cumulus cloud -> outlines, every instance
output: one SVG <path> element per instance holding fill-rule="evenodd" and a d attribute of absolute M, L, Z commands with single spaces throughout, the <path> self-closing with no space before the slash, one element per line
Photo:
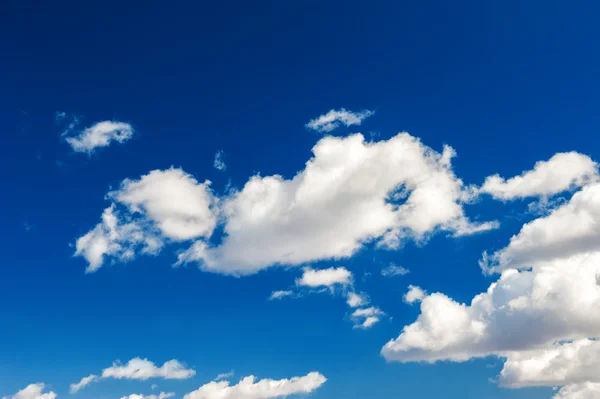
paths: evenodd
<path fill-rule="evenodd" d="M 123 143 L 133 137 L 134 129 L 130 124 L 121 122 L 111 121 L 105 121 L 96 123 L 92 126 L 85 129 L 76 136 L 66 138 L 66 140 L 75 152 L 83 152 L 92 153 L 95 149 L 108 146 L 113 142 Z"/>
<path fill-rule="evenodd" d="M 11 396 L 6 396 L 2 399 L 54 399 L 58 396 L 53 392 L 42 393 L 45 389 L 45 384 L 41 383 L 37 383 L 35 384 L 31 384 L 22 390 Z"/>
<path fill-rule="evenodd" d="M 252 177 L 241 190 L 221 199 L 221 206 L 225 235 L 220 245 L 215 246 L 205 241 L 198 241 L 179 257 L 179 264 L 196 261 L 206 270 L 235 274 L 249 274 L 273 265 L 297 265 L 319 260 L 348 258 L 368 242 L 376 242 L 380 248 L 398 248 L 406 240 L 424 240 L 435 231 L 444 231 L 457 236 L 488 230 L 497 226 L 495 222 L 475 224 L 465 217 L 462 204 L 470 199 L 462 182 L 452 172 L 449 164 L 455 152 L 447 146 L 441 154 L 425 146 L 417 139 L 406 133 L 402 133 L 386 141 L 366 143 L 363 136 L 358 134 L 342 138 L 326 137 L 320 140 L 313 149 L 314 157 L 307 162 L 305 169 L 289 180 L 277 175 Z"/>
<path fill-rule="evenodd" d="M 133 358 L 123 365 L 119 362 L 114 362 L 112 366 L 104 369 L 100 376 L 92 375 L 83 378 L 80 382 L 70 385 L 71 393 L 77 392 L 91 383 L 110 378 L 115 379 L 147 380 L 152 378 L 175 379 L 187 379 L 192 377 L 196 374 L 195 370 L 187 368 L 177 360 L 173 359 L 165 362 L 162 366 L 158 367 L 152 362 L 146 359 L 138 358 Z"/>
<path fill-rule="evenodd" d="M 509 268 L 526 269 L 541 263 L 556 259 L 567 258 L 575 254 L 600 250 L 600 183 L 592 183 L 573 195 L 570 200 L 552 211 L 548 216 L 536 219 L 524 225 L 519 233 L 511 238 L 508 246 L 494 253 L 489 257 L 486 252 L 480 262 L 481 267 L 488 273 L 500 272 Z"/>
<path fill-rule="evenodd" d="M 376 307 L 368 307 L 370 308 L 357 309 L 351 314 L 351 318 L 356 321 L 355 322 L 354 328 L 359 328 L 366 329 L 371 327 L 377 323 L 381 320 L 381 316 L 384 316 L 385 314 L 382 310 Z"/>
<path fill-rule="evenodd" d="M 343 267 L 333 268 L 334 267 L 326 269 L 316 270 L 309 268 L 305 268 L 301 277 L 296 280 L 296 286 L 304 286 L 313 288 L 320 287 L 331 287 L 336 284 L 347 285 L 352 283 L 352 273 Z"/>
<path fill-rule="evenodd" d="M 406 303 L 411 304 L 418 302 L 421 302 L 426 296 L 426 292 L 419 287 L 417 286 L 409 285 L 409 289 L 407 293 L 405 294 L 403 298 Z"/>
<path fill-rule="evenodd" d="M 159 252 L 166 241 L 183 241 L 201 237 L 210 237 L 217 223 L 217 216 L 214 210 L 216 200 L 209 187 L 210 182 L 199 183 L 195 178 L 179 169 L 155 170 L 137 180 L 124 179 L 119 189 L 108 193 L 107 197 L 112 203 L 103 213 L 101 223 L 76 241 L 76 256 L 83 256 L 88 262 L 87 272 L 94 272 L 102 266 L 107 255 L 121 261 L 132 259 L 137 253 L 154 254 Z"/>
<path fill-rule="evenodd" d="M 293 291 L 289 290 L 279 290 L 277 291 L 273 291 L 269 298 L 269 300 L 275 300 L 282 299 L 286 297 L 291 296 L 294 294 Z"/>
<path fill-rule="evenodd" d="M 255 382 L 255 376 L 249 376 L 242 379 L 235 385 L 231 385 L 229 381 L 213 381 L 202 386 L 198 389 L 185 395 L 183 399 L 262 399 L 279 398 L 297 394 L 306 394 L 314 391 L 324 384 L 327 380 L 323 375 L 317 372 L 311 372 L 305 376 L 279 380 L 267 379 L 262 379 Z"/>
<path fill-rule="evenodd" d="M 385 277 L 402 276 L 408 274 L 410 271 L 404 267 L 393 264 L 392 264 L 387 267 L 381 270 L 381 275 Z"/>
<path fill-rule="evenodd" d="M 151 395 L 133 394 L 126 396 L 121 397 L 121 399 L 166 399 L 175 396 L 175 393 L 171 392 L 169 393 L 161 392 L 160 394 L 156 395 Z"/>
<path fill-rule="evenodd" d="M 585 383 L 575 384 L 566 386 L 560 389 L 560 391 L 552 399 L 595 399 L 600 398 L 600 383 L 593 383 L 587 382 Z"/>
<path fill-rule="evenodd" d="M 598 178 L 598 165 L 587 156 L 576 152 L 558 153 L 547 161 L 538 161 L 532 170 L 524 172 L 520 175 L 506 180 L 498 175 L 487 177 L 479 192 L 490 194 L 498 200 L 510 200 L 534 196 L 548 196 L 574 188 L 580 187 Z"/>
<path fill-rule="evenodd" d="M 366 110 L 358 112 L 354 112 L 341 108 L 338 111 L 333 109 L 317 118 L 310 121 L 306 124 L 307 128 L 323 133 L 328 133 L 343 125 L 347 126 L 360 125 L 363 120 L 374 114 L 374 111 Z"/>
<path fill-rule="evenodd" d="M 223 150 L 219 150 L 215 155 L 214 161 L 213 164 L 214 168 L 220 171 L 225 171 L 226 169 L 226 165 L 224 161 L 224 154 Z"/>
<path fill-rule="evenodd" d="M 347 296 L 347 305 L 352 308 L 360 307 L 365 305 L 369 303 L 369 299 L 366 295 L 353 292 L 349 292 Z"/>

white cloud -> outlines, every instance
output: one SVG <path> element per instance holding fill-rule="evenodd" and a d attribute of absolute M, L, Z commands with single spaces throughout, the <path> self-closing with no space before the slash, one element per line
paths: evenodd
<path fill-rule="evenodd" d="M 46 384 L 40 383 L 31 384 L 22 390 L 18 392 L 12 396 L 6 396 L 2 399 L 54 399 L 57 397 L 56 393 L 51 391 L 47 393 L 43 393 Z"/>
<path fill-rule="evenodd" d="M 214 162 L 213 164 L 214 168 L 220 171 L 225 171 L 226 169 L 226 165 L 224 161 L 224 154 L 223 150 L 219 150 L 215 155 Z"/>
<path fill-rule="evenodd" d="M 93 382 L 97 382 L 99 379 L 97 375 L 91 374 L 88 376 L 83 378 L 77 383 L 70 384 L 70 393 L 72 394 L 77 392 L 86 386 Z"/>
<path fill-rule="evenodd" d="M 366 329 L 371 327 L 375 324 L 380 321 L 381 316 L 386 314 L 380 309 L 376 307 L 368 307 L 370 308 L 357 309 L 351 314 L 351 318 L 356 321 L 355 322 L 354 328 L 359 328 Z"/>
<path fill-rule="evenodd" d="M 137 253 L 155 254 L 160 251 L 166 240 L 175 241 L 183 241 L 201 237 L 209 237 L 217 224 L 217 216 L 214 211 L 216 201 L 209 187 L 210 182 L 199 183 L 195 178 L 179 169 L 155 170 L 137 180 L 125 179 L 118 190 L 110 192 L 107 196 L 112 202 L 111 206 L 104 211 L 101 222 L 92 230 L 77 240 L 75 255 L 84 257 L 88 262 L 87 272 L 94 272 L 102 266 L 105 257 L 109 256 L 121 261 L 132 259 Z M 118 211 L 117 207 L 124 208 Z"/>
<path fill-rule="evenodd" d="M 560 389 L 560 391 L 552 399 L 596 399 L 600 398 L 600 383 L 593 383 L 587 382 L 585 383 L 575 384 L 566 386 Z"/>
<path fill-rule="evenodd" d="M 301 286 L 305 286 L 314 288 L 317 287 L 331 287 L 336 284 L 347 285 L 352 284 L 352 273 L 343 267 L 333 268 L 318 270 L 307 268 L 303 269 L 303 274 L 300 278 L 296 280 L 296 285 Z"/>
<path fill-rule="evenodd" d="M 289 290 L 280 290 L 278 291 L 273 291 L 269 298 L 269 300 L 275 300 L 282 299 L 286 297 L 291 296 L 294 294 L 293 291 Z"/>
<path fill-rule="evenodd" d="M 221 200 L 225 237 L 217 247 L 200 240 L 179 257 L 179 264 L 196 261 L 206 270 L 234 274 L 249 274 L 273 265 L 297 265 L 319 260 L 348 258 L 358 251 L 364 243 L 376 241 L 380 247 L 397 248 L 406 240 L 424 241 L 435 231 L 445 231 L 455 235 L 471 234 L 496 227 L 497 223 L 472 224 L 465 216 L 461 204 L 470 198 L 462 183 L 451 171 L 449 164 L 454 152 L 449 146 L 440 154 L 421 144 L 419 140 L 406 133 L 402 133 L 386 141 L 366 143 L 362 135 L 358 134 L 343 138 L 327 137 L 320 140 L 313 149 L 314 156 L 293 179 L 287 180 L 280 176 L 253 176 L 241 191 L 235 192 Z"/>
<path fill-rule="evenodd" d="M 347 305 L 352 308 L 360 307 L 365 305 L 369 303 L 369 299 L 364 294 L 360 294 L 353 292 L 349 292 L 347 295 Z"/>
<path fill-rule="evenodd" d="M 554 209 L 548 216 L 536 219 L 524 225 L 519 233 L 511 238 L 508 246 L 488 257 L 485 253 L 480 263 L 481 267 L 489 273 L 499 272 L 508 268 L 529 268 L 538 264 L 556 259 L 566 258 L 578 253 L 596 251 L 600 250 L 600 183 L 594 183 L 585 187 L 580 191 L 575 193 L 568 202 Z"/>
<path fill-rule="evenodd" d="M 219 373 L 215 379 L 215 381 L 218 381 L 224 379 L 230 378 L 234 376 L 234 370 L 232 370 L 229 372 L 220 374 Z"/>
<path fill-rule="evenodd" d="M 404 267 L 395 265 L 396 264 L 392 264 L 387 267 L 381 270 L 381 275 L 385 277 L 402 276 L 408 274 L 410 271 Z"/>
<path fill-rule="evenodd" d="M 172 392 L 168 393 L 162 392 L 158 395 L 151 395 L 133 394 L 126 396 L 121 397 L 121 399 L 166 399 L 175 396 L 175 393 Z"/>
<path fill-rule="evenodd" d="M 213 381 L 202 386 L 198 389 L 185 395 L 183 399 L 265 399 L 285 397 L 296 394 L 306 394 L 312 392 L 324 384 L 327 379 L 321 374 L 317 372 L 311 372 L 305 376 L 279 380 L 265 379 L 255 381 L 255 376 L 250 376 L 243 378 L 237 385 L 230 385 L 230 381 Z"/>
<path fill-rule="evenodd" d="M 405 294 L 403 298 L 406 303 L 411 304 L 415 303 L 416 302 L 420 302 L 427 296 L 426 292 L 419 287 L 417 286 L 409 285 L 409 289 L 407 293 Z"/>
<path fill-rule="evenodd" d="M 70 385 L 71 393 L 77 392 L 91 383 L 110 378 L 115 379 L 122 379 L 145 380 L 153 378 L 174 379 L 187 379 L 192 377 L 196 374 L 195 370 L 187 368 L 177 360 L 173 359 L 165 362 L 162 366 L 158 367 L 152 362 L 146 359 L 138 358 L 133 358 L 123 365 L 119 362 L 114 362 L 112 366 L 104 369 L 99 377 L 93 374 L 83 378 L 80 382 Z"/>
<path fill-rule="evenodd" d="M 587 156 L 574 152 L 558 153 L 547 161 L 540 161 L 536 163 L 533 169 L 506 180 L 498 175 L 488 177 L 481 188 L 481 192 L 490 194 L 495 198 L 501 200 L 509 200 L 534 196 L 549 196 L 563 191 L 582 186 L 598 178 L 597 172 L 598 165 Z"/>
<path fill-rule="evenodd" d="M 341 107 L 338 111 L 333 109 L 317 118 L 310 121 L 306 124 L 306 127 L 319 132 L 326 133 L 333 131 L 341 125 L 349 126 L 356 125 L 360 125 L 364 119 L 374 114 L 374 111 L 366 110 L 355 112 L 349 111 Z"/>
<path fill-rule="evenodd" d="M 134 130 L 130 124 L 121 122 L 111 121 L 104 121 L 96 123 L 92 126 L 85 129 L 78 135 L 74 137 L 67 137 L 66 140 L 71 146 L 74 151 L 91 153 L 97 148 L 109 146 L 113 142 L 122 143 L 132 138 Z"/>

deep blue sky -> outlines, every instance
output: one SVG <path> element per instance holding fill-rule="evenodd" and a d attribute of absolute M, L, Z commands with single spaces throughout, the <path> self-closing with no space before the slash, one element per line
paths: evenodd
<path fill-rule="evenodd" d="M 322 267 L 342 264 L 361 277 L 366 270 L 374 275 L 359 285 L 393 318 L 365 331 L 350 328 L 343 299 L 324 294 L 275 303 L 265 300 L 272 291 L 290 286 L 299 272 L 275 268 L 241 279 L 202 272 L 193 266 L 172 270 L 172 252 L 104 268 L 94 275 L 84 275 L 84 260 L 72 257 L 74 240 L 94 226 L 107 203 L 103 195 L 126 177 L 136 178 L 152 170 L 178 166 L 222 192 L 228 183 L 240 188 L 252 174 L 293 176 L 311 156 L 310 150 L 320 137 L 303 126 L 309 120 L 333 108 L 372 109 L 377 113 L 354 130 L 386 139 L 405 129 L 436 150 L 449 143 L 458 151 L 453 170 L 467 183 L 479 184 L 491 173 L 513 176 L 560 151 L 577 150 L 598 159 L 600 69 L 598 3 L 592 2 L 526 1 L 485 2 L 323 1 L 191 2 L 43 2 L 5 2 L 0 13 L 0 158 L 2 255 L 0 259 L 0 396 L 13 393 L 30 383 L 44 380 L 61 397 L 68 396 L 68 384 L 121 360 L 139 356 L 161 363 L 175 357 L 199 371 L 191 381 L 158 381 L 160 388 L 183 394 L 234 368 L 237 375 L 282 378 L 319 370 L 330 380 L 311 396 L 316 399 L 415 398 L 548 398 L 551 390 L 505 390 L 488 381 L 500 371 L 501 362 L 493 358 L 458 364 L 387 364 L 379 354 L 381 346 L 417 317 L 418 309 L 401 302 L 407 286 L 412 283 L 466 302 L 492 282 L 481 274 L 477 262 L 483 250 L 501 247 L 525 220 L 500 215 L 523 213 L 525 204 L 480 203 L 467 209 L 470 215 L 501 219 L 502 228 L 484 235 L 453 240 L 439 234 L 422 248 L 412 244 L 391 253 L 367 248 L 349 260 L 322 262 Z M 62 128 L 53 122 L 56 110 L 79 116 L 85 126 L 108 118 L 132 123 L 136 130 L 134 140 L 88 155 L 74 154 L 60 136 Z M 149 382 L 105 381 L 76 394 L 82 399 L 119 397 L 134 392 L 149 392 Z M 385 280 L 378 272 L 391 261 L 412 270 L 405 276 Z M 221 173 L 212 167 L 215 151 L 224 150 L 227 172 Z"/>

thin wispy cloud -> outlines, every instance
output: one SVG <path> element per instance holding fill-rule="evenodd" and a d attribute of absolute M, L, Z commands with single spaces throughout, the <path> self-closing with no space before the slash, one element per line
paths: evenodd
<path fill-rule="evenodd" d="M 398 265 L 392 264 L 391 264 L 387 267 L 382 269 L 381 271 L 381 275 L 385 277 L 389 277 L 402 276 L 407 274 L 410 273 L 410 270 Z"/>
<path fill-rule="evenodd" d="M 220 171 L 225 171 L 227 167 L 224 160 L 224 153 L 222 149 L 215 154 L 215 156 L 213 164 L 214 168 Z"/>
<path fill-rule="evenodd" d="M 350 111 L 343 108 L 337 110 L 333 109 L 317 118 L 309 121 L 306 125 L 307 128 L 323 133 L 329 133 L 336 129 L 342 125 L 347 126 L 360 125 L 367 118 L 374 115 L 374 111 L 366 110 L 355 112 Z"/>
<path fill-rule="evenodd" d="M 74 136 L 70 136 L 65 138 L 67 142 L 75 152 L 93 153 L 96 149 L 109 146 L 112 142 L 120 143 L 124 143 L 133 137 L 134 131 L 133 127 L 128 123 L 113 121 L 103 121 L 86 128 L 78 134 Z M 71 125 L 62 135 L 68 135 L 75 127 L 76 123 L 71 129 Z"/>

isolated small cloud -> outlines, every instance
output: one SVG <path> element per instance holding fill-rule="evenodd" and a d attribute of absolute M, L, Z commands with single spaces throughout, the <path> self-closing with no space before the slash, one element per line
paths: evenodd
<path fill-rule="evenodd" d="M 354 112 L 341 108 L 338 110 L 333 109 L 317 118 L 310 121 L 306 124 L 306 127 L 319 132 L 326 133 L 333 131 L 341 125 L 349 126 L 361 124 L 363 120 L 374 114 L 374 111 L 366 110 L 358 112 Z"/>
<path fill-rule="evenodd" d="M 54 117 L 55 115 L 55 120 L 57 123 L 61 122 L 65 119 L 67 115 L 66 112 L 62 111 L 56 111 Z"/>
<path fill-rule="evenodd" d="M 333 268 L 318 270 L 308 268 L 304 268 L 302 277 L 295 281 L 297 286 L 305 286 L 314 288 L 317 287 L 331 287 L 336 284 L 347 285 L 352 283 L 352 273 L 343 267 Z"/>
<path fill-rule="evenodd" d="M 426 292 L 419 287 L 417 286 L 409 285 L 409 289 L 407 293 L 405 294 L 403 298 L 406 303 L 411 304 L 415 303 L 416 302 L 421 302 L 426 296 Z"/>
<path fill-rule="evenodd" d="M 312 372 L 304 376 L 278 380 L 268 379 L 264 379 L 256 381 L 256 376 L 243 377 L 237 385 L 231 385 L 229 381 L 213 381 L 202 386 L 198 389 L 185 395 L 183 399 L 264 399 L 279 398 L 297 394 L 307 394 L 313 392 L 324 384 L 327 380 L 323 375 L 317 372 Z"/>
<path fill-rule="evenodd" d="M 156 395 L 151 395 L 133 394 L 126 396 L 121 397 L 121 399 L 167 399 L 172 397 L 175 396 L 175 393 L 171 392 L 168 393 L 162 392 L 160 394 Z"/>
<path fill-rule="evenodd" d="M 82 389 L 86 386 L 93 382 L 97 382 L 99 379 L 97 375 L 92 374 L 88 376 L 83 378 L 77 383 L 70 384 L 70 393 L 72 394 L 77 392 Z"/>
<path fill-rule="evenodd" d="M 269 300 L 277 300 L 282 299 L 286 297 L 292 296 L 294 294 L 293 291 L 289 290 L 280 290 L 278 291 L 273 291 L 269 298 Z"/>
<path fill-rule="evenodd" d="M 234 374 L 234 370 L 232 370 L 229 372 L 220 374 L 219 373 L 215 379 L 215 381 L 218 381 L 223 379 L 227 379 L 233 377 L 235 373 Z"/>
<path fill-rule="evenodd" d="M 352 308 L 360 307 L 366 305 L 369 301 L 366 295 L 353 292 L 349 292 L 347 296 L 347 305 Z"/>
<path fill-rule="evenodd" d="M 31 384 L 22 390 L 11 396 L 6 396 L 2 399 L 54 399 L 58 396 L 53 392 L 42 393 L 45 389 L 45 383 L 34 383 L 36 384 Z"/>
<path fill-rule="evenodd" d="M 381 270 L 381 275 L 385 277 L 403 276 L 407 274 L 411 271 L 403 267 L 393 264 L 392 264 L 387 267 Z"/>
<path fill-rule="evenodd" d="M 368 329 L 380 321 L 381 317 L 386 314 L 380 309 L 376 307 L 368 307 L 370 308 L 356 309 L 351 315 L 351 319 L 355 320 L 355 324 L 354 328 Z"/>
<path fill-rule="evenodd" d="M 67 137 L 66 140 L 75 152 L 81 152 L 92 153 L 95 149 L 108 146 L 113 142 L 123 143 L 133 137 L 134 129 L 130 124 L 121 122 L 111 121 L 103 121 L 85 129 L 76 136 Z"/>
<path fill-rule="evenodd" d="M 225 171 L 226 169 L 226 165 L 224 161 L 224 153 L 222 149 L 215 154 L 214 162 L 213 164 L 214 168 L 220 171 Z"/>

